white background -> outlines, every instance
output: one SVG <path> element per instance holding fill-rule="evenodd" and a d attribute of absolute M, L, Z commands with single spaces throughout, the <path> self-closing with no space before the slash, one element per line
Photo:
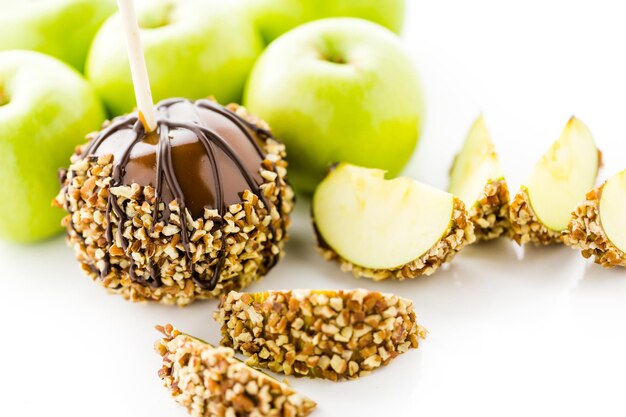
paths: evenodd
<path fill-rule="evenodd" d="M 332 264 L 325 264 L 314 251 L 305 203 L 301 201 L 286 259 L 266 278 L 250 290 L 277 288 L 339 288 L 359 286 L 398 293 L 414 300 L 418 317 L 431 333 L 420 349 L 409 352 L 365 379 L 344 383 L 290 379 L 295 388 L 319 402 L 318 417 L 352 416 L 541 415 L 625 415 L 624 384 L 626 373 L 626 270 L 603 270 L 584 261 L 577 252 L 564 247 L 516 249 L 506 240 L 469 247 L 447 268 L 428 278 L 402 283 L 375 283 L 343 274 Z M 606 156 L 602 179 L 626 167 L 626 26 L 621 1 L 596 1 L 411 0 L 403 38 L 421 71 L 429 108 L 426 129 L 408 175 L 444 188 L 449 164 L 473 118 L 484 111 L 514 190 L 549 143 L 557 137 L 570 114 L 575 114 L 588 124 Z M 219 331 L 211 318 L 216 302 L 198 303 L 187 309 L 131 304 L 103 290 L 82 276 L 62 237 L 39 245 L 24 247 L 0 244 L 0 359 L 0 416 L 132 416 L 173 417 L 186 415 L 163 388 L 156 374 L 160 361 L 152 350 L 155 324 L 171 322 L 183 330 L 217 344 Z"/>

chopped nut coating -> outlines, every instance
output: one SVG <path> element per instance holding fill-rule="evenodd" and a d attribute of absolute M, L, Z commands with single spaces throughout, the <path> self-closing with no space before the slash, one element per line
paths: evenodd
<path fill-rule="evenodd" d="M 487 183 L 483 191 L 474 205 L 469 208 L 468 213 L 470 221 L 474 224 L 474 232 L 477 241 L 484 241 L 497 238 L 507 233 L 510 227 L 509 212 L 509 191 L 505 180 L 500 180 Z"/>
<path fill-rule="evenodd" d="M 298 394 L 287 385 L 249 367 L 235 358 L 233 349 L 222 347 L 213 347 L 197 339 L 181 333 L 170 325 L 156 327 L 166 336 L 155 343 L 155 350 L 163 359 L 163 365 L 158 374 L 177 402 L 186 408 L 192 417 L 266 417 L 299 417 L 309 415 L 316 406 L 315 402 Z"/>
<path fill-rule="evenodd" d="M 360 289 L 355 290 L 323 291 L 304 290 L 274 291 L 253 294 L 232 292 L 223 298 L 215 318 L 222 326 L 222 345 L 232 347 L 250 357 L 246 363 L 291 375 L 333 380 L 354 379 L 390 362 L 395 357 L 411 348 L 418 348 L 420 338 L 425 338 L 426 330 L 417 324 L 412 301 L 394 295 Z"/>
<path fill-rule="evenodd" d="M 626 253 L 623 252 L 612 243 L 607 236 L 600 221 L 599 206 L 600 199 L 604 185 L 587 193 L 586 200 L 577 207 L 569 224 L 567 233 L 564 236 L 564 243 L 570 246 L 581 250 L 583 257 L 587 258 L 594 257 L 594 262 L 608 268 L 619 266 L 626 267 Z"/>
<path fill-rule="evenodd" d="M 536 245 L 547 245 L 555 243 L 562 243 L 563 239 L 563 233 L 548 229 L 537 217 L 532 208 L 527 191 L 523 189 L 514 197 L 510 207 L 510 238 L 520 245 L 530 242 Z"/>

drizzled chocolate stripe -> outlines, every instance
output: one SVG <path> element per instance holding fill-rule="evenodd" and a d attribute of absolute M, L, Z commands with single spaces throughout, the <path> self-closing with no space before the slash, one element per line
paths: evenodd
<path fill-rule="evenodd" d="M 271 138 L 271 133 L 267 130 L 260 127 L 240 117 L 229 109 L 220 106 L 216 103 L 208 100 L 199 100 L 196 104 L 198 107 L 215 112 L 225 117 L 237 125 L 250 141 L 253 145 L 260 157 L 264 158 L 264 153 L 254 138 L 250 134 L 249 130 L 251 130 L 258 135 L 260 134 L 266 138 Z"/>
<path fill-rule="evenodd" d="M 185 252 L 193 281 L 204 290 L 212 291 L 218 283 L 226 258 L 226 247 L 225 234 L 222 232 L 222 244 L 215 263 L 212 276 L 208 279 L 202 277 L 193 267 L 190 246 L 190 235 L 186 219 L 187 210 L 184 193 L 175 172 L 172 155 L 171 132 L 175 130 L 186 130 L 194 133 L 204 149 L 208 158 L 213 176 L 215 195 L 215 207 L 209 207 L 217 210 L 221 221 L 227 210 L 224 195 L 224 187 L 218 158 L 215 153 L 217 147 L 234 163 L 241 173 L 250 190 L 257 195 L 269 213 L 271 206 L 254 177 L 256 173 L 249 170 L 226 139 L 214 130 L 195 122 L 173 121 L 170 117 L 170 109 L 173 105 L 190 102 L 195 110 L 199 108 L 217 113 L 232 122 L 245 136 L 263 161 L 266 155 L 251 132 L 264 140 L 272 137 L 270 132 L 249 122 L 230 110 L 208 100 L 201 100 L 194 103 L 184 99 L 171 99 L 160 102 L 157 106 L 158 113 L 157 124 L 158 140 L 156 153 L 155 204 L 152 227 L 161 219 L 160 202 L 162 204 L 165 185 L 180 208 L 181 242 Z M 147 133 L 135 114 L 131 114 L 114 121 L 87 145 L 80 157 L 85 158 L 97 152 L 104 142 L 114 134 L 122 130 L 133 130 L 133 138 L 125 143 L 118 161 L 115 161 L 110 188 L 129 184 L 123 184 L 127 165 L 134 147 L 146 139 Z M 129 274 L 132 281 L 156 288 L 163 285 L 160 271 L 150 258 L 147 262 L 149 278 L 139 277 L 135 271 L 135 263 L 131 255 L 128 241 L 124 236 L 124 225 L 129 219 L 124 210 L 117 202 L 117 197 L 109 193 L 105 217 L 107 221 L 106 238 L 110 246 L 114 244 L 112 216 L 118 220 L 117 239 L 130 260 Z M 106 251 L 104 268 L 99 272 L 102 278 L 109 274 L 111 269 L 110 254 Z M 270 269 L 277 263 L 273 256 L 266 260 L 266 268 Z M 277 240 L 276 228 L 270 223 L 273 245 Z M 277 204 L 280 211 L 282 204 L 282 198 L 279 194 Z M 275 171 L 273 163 L 271 168 Z"/>
<path fill-rule="evenodd" d="M 260 136 L 264 139 L 274 139 L 270 131 L 259 126 L 247 120 L 242 118 L 228 108 L 223 107 L 216 103 L 209 100 L 200 100 L 196 102 L 197 107 L 203 108 L 217 113 L 227 118 L 238 126 L 248 139 L 254 146 L 261 158 L 264 159 L 264 154 L 257 142 L 252 136 L 249 131 L 251 130 L 258 136 Z M 282 207 L 283 203 L 282 196 L 279 195 L 276 206 L 278 212 L 282 214 Z M 270 269 L 276 265 L 277 261 L 276 256 L 268 260 L 267 268 Z M 285 226 L 284 220 L 281 216 L 280 220 L 283 230 Z M 270 225 L 274 238 L 276 238 L 275 230 L 272 225 Z M 275 172 L 275 165 L 271 167 Z M 270 209 L 265 200 L 264 203 Z"/>

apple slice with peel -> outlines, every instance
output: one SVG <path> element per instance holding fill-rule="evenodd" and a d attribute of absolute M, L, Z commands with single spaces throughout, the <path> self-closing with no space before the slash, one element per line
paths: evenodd
<path fill-rule="evenodd" d="M 474 123 L 471 128 L 461 150 L 457 155 L 451 168 L 449 192 L 459 197 L 467 207 L 470 220 L 474 223 L 476 240 L 488 240 L 496 238 L 504 234 L 509 229 L 509 190 L 492 140 L 482 115 Z"/>
<path fill-rule="evenodd" d="M 155 343 L 155 350 L 162 358 L 162 366 L 158 373 L 164 384 L 176 401 L 187 409 L 192 416 L 282 416 L 303 417 L 309 415 L 316 406 L 315 402 L 298 394 L 286 384 L 248 366 L 234 357 L 234 350 L 224 347 L 214 347 L 198 339 L 182 333 L 169 324 L 164 326 L 157 326 L 157 330 L 161 331 L 164 337 Z"/>
<path fill-rule="evenodd" d="M 412 301 L 395 295 L 362 289 L 336 290 L 274 290 L 258 293 L 240 293 L 232 291 L 222 299 L 219 308 L 214 317 L 221 326 L 223 346 L 231 347 L 247 356 L 246 364 L 300 377 L 322 378 L 337 381 L 361 377 L 389 363 L 396 357 L 412 348 L 418 348 L 421 339 L 425 338 L 427 331 L 417 323 Z"/>
<path fill-rule="evenodd" d="M 571 218 L 571 214 L 579 203 L 584 199 L 586 192 L 594 186 L 600 164 L 600 153 L 588 128 L 579 119 L 571 117 L 560 137 L 553 143 L 551 147 L 539 160 L 527 182 L 516 196 L 511 204 L 510 216 L 511 220 L 511 237 L 520 245 L 530 242 L 540 245 L 562 242 L 564 233 Z"/>
<path fill-rule="evenodd" d="M 468 221 L 463 201 L 450 194 L 408 178 L 384 179 L 385 171 L 365 168 L 343 163 L 331 170 L 318 186 L 313 198 L 312 207 L 313 220 L 318 236 L 318 245 L 325 258 L 338 260 L 345 271 L 351 271 L 357 276 L 363 276 L 378 280 L 390 278 L 405 279 L 431 274 L 442 264 L 450 260 L 463 246 L 475 240 L 472 223 Z"/>
<path fill-rule="evenodd" d="M 608 180 L 602 185 L 587 193 L 585 201 L 576 208 L 568 227 L 568 232 L 564 237 L 565 243 L 570 246 L 581 249 L 584 257 L 588 258 L 594 256 L 595 262 L 607 268 L 617 266 L 626 267 L 626 169 Z"/>

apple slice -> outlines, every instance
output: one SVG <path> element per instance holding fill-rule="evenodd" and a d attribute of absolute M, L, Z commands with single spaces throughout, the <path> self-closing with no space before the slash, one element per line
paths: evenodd
<path fill-rule="evenodd" d="M 234 357 L 234 351 L 229 348 L 212 346 L 200 340 L 182 333 L 169 325 L 156 327 L 165 337 L 155 342 L 155 350 L 163 357 L 163 364 L 158 374 L 177 402 L 187 408 L 188 412 L 194 417 L 215 416 L 288 416 L 297 417 L 309 415 L 316 406 L 315 402 L 298 394 L 286 384 L 278 381 L 246 365 Z"/>
<path fill-rule="evenodd" d="M 247 365 L 262 367 L 289 375 L 332 380 L 357 379 L 388 363 L 400 354 L 419 346 L 419 340 L 425 337 L 427 331 L 417 323 L 412 301 L 395 295 L 360 289 L 347 290 L 299 290 L 271 291 L 250 294 L 232 291 L 223 299 L 214 317 L 221 324 L 222 344 L 233 348 L 248 356 Z"/>
<path fill-rule="evenodd" d="M 607 268 L 617 266 L 626 267 L 626 169 L 608 180 L 602 185 L 587 193 L 586 200 L 577 207 L 569 224 L 567 233 L 564 238 L 565 243 L 570 246 L 581 249 L 584 258 L 595 257 L 595 262 Z"/>
<path fill-rule="evenodd" d="M 474 241 L 473 225 L 468 219 L 463 202 L 450 194 L 408 178 L 384 179 L 385 171 L 365 168 L 343 163 L 332 169 L 319 185 L 313 197 L 312 212 L 320 250 L 327 260 L 339 260 L 343 271 L 352 271 L 355 275 L 380 280 L 389 278 L 408 279 L 431 274 L 442 264 L 450 260 L 463 246 Z"/>
<path fill-rule="evenodd" d="M 483 117 L 481 115 L 474 123 L 470 130 L 461 150 L 455 158 L 450 174 L 450 181 L 449 192 L 459 197 L 467 207 L 470 220 L 474 223 L 476 240 L 488 240 L 496 238 L 504 234 L 509 229 L 509 192 L 495 148 Z"/>
<path fill-rule="evenodd" d="M 579 119 L 571 117 L 560 137 L 556 140 L 535 166 L 530 178 L 513 200 L 510 213 L 511 221 L 511 236 L 520 246 L 530 241 L 537 245 L 543 245 L 562 242 L 564 233 L 571 218 L 571 214 L 590 188 L 594 187 L 600 163 L 600 153 L 588 128 Z"/>

